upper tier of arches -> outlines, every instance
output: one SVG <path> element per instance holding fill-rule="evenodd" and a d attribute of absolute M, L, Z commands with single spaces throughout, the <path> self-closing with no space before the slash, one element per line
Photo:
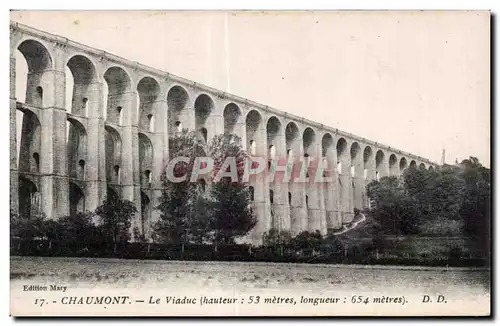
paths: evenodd
<path fill-rule="evenodd" d="M 19 102 L 27 104 L 31 113 L 38 117 L 40 109 L 58 104 L 45 90 L 49 82 L 46 76 L 52 70 L 60 71 L 64 75 L 66 91 L 64 105 L 69 114 L 84 118 L 98 117 L 105 119 L 106 124 L 115 127 L 136 125 L 142 132 L 151 133 L 167 130 L 171 133 L 183 128 L 195 129 L 206 142 L 213 132 L 237 134 L 242 137 L 247 148 L 266 142 L 268 148 L 257 151 L 261 156 L 272 150 L 274 155 L 298 151 L 309 156 L 321 154 L 343 165 L 356 165 L 355 171 L 373 166 L 382 175 L 396 175 L 408 167 L 428 168 L 437 165 L 420 157 L 288 114 L 267 107 L 148 67 L 45 33 L 15 24 L 11 31 L 11 48 L 16 54 L 16 78 L 24 75 L 25 83 L 24 89 L 14 89 Z M 18 71 L 18 61 L 24 61 L 24 71 Z M 216 120 L 221 121 L 221 127 L 214 127 Z M 264 133 L 262 137 L 258 137 L 259 131 Z"/>

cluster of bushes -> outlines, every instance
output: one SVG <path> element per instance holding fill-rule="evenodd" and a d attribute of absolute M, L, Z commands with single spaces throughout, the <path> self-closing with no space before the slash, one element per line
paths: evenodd
<path fill-rule="evenodd" d="M 489 253 L 490 183 L 490 172 L 473 157 L 457 166 L 447 166 L 432 170 L 409 168 L 401 178 L 385 177 L 367 184 L 367 194 L 371 201 L 371 209 L 366 212 L 375 223 L 368 233 L 371 241 L 350 247 L 338 237 L 331 235 L 324 237 L 318 232 L 302 232 L 296 236 L 273 229 L 263 235 L 263 246 L 255 247 L 236 244 L 236 239 L 248 235 L 257 222 L 252 210 L 249 184 L 226 177 L 209 185 L 192 175 L 194 161 L 207 151 L 215 163 L 211 178 L 228 169 L 223 163 L 227 157 L 236 157 L 237 180 L 241 180 L 246 154 L 242 149 L 240 138 L 229 135 L 215 136 L 208 145 L 199 141 L 195 133 L 184 130 L 169 138 L 169 147 L 172 155 L 192 158 L 191 162 L 176 165 L 174 172 L 176 177 L 187 176 L 184 182 L 171 182 L 163 175 L 161 180 L 162 192 L 157 209 L 161 216 L 152 226 L 151 240 L 145 238 L 142 226 L 132 227 L 132 220 L 138 211 L 133 203 L 111 195 L 93 212 L 77 213 L 51 221 L 40 215 L 25 217 L 11 214 L 11 255 L 110 257 L 149 259 L 222 260 L 290 262 L 431 265 L 483 265 Z M 481 253 L 480 258 L 465 257 L 460 248 L 450 250 L 443 256 L 425 256 L 423 250 L 417 250 L 417 255 L 396 254 L 386 240 L 396 235 L 424 235 L 430 232 L 467 236 Z M 440 232 L 441 226 L 447 226 L 450 232 Z M 355 215 L 359 218 L 359 211 L 355 209 Z M 194 178 L 199 182 L 190 182 Z"/>
<path fill-rule="evenodd" d="M 378 223 L 373 234 L 374 238 L 382 238 L 388 235 L 410 235 L 425 236 L 430 235 L 463 236 L 468 238 L 471 244 L 485 255 L 489 255 L 490 247 L 490 205 L 491 197 L 490 170 L 481 165 L 476 158 L 471 157 L 460 164 L 444 166 L 431 170 L 412 168 L 407 169 L 401 178 L 393 177 L 385 177 L 377 181 L 373 181 L 367 185 L 367 194 L 371 201 L 371 208 L 368 214 Z"/>
<path fill-rule="evenodd" d="M 199 245 L 195 244 L 173 245 L 150 243 L 120 243 L 114 248 L 101 243 L 88 243 L 84 244 L 72 242 L 50 242 L 46 239 L 38 239 L 34 240 L 17 240 L 12 242 L 11 249 L 11 255 L 56 257 L 116 258 L 131 259 L 206 261 L 280 262 L 293 263 L 355 264 L 440 266 L 472 266 L 479 267 L 486 266 L 486 260 L 478 257 L 467 258 L 463 256 L 460 249 L 451 249 L 448 256 L 438 257 L 429 257 L 390 255 L 377 255 L 369 245 L 349 248 L 339 246 L 338 242 L 330 243 L 325 241 L 317 247 L 296 247 L 297 243 L 288 245 L 276 246 L 265 246 L 254 247 L 242 244 L 222 245 L 215 246 L 208 244 Z"/>
<path fill-rule="evenodd" d="M 94 212 L 81 212 L 55 219 L 47 219 L 42 213 L 27 217 L 10 212 L 10 225 L 11 247 L 19 247 L 24 242 L 41 241 L 47 244 L 48 250 L 54 247 L 71 252 L 76 252 L 91 245 L 97 248 L 109 248 L 115 251 L 118 245 L 128 243 L 131 239 L 130 231 L 132 218 L 137 210 L 132 202 L 116 197 L 104 201 Z M 139 229 L 134 229 L 134 234 L 140 234 Z"/>
<path fill-rule="evenodd" d="M 240 261 L 294 262 L 301 263 L 382 264 L 448 266 L 485 266 L 485 259 L 465 257 L 460 249 L 455 249 L 440 256 L 406 255 L 409 251 L 405 249 L 401 251 L 395 245 L 397 241 L 376 237 L 369 241 L 350 243 L 334 235 L 322 236 L 319 231 L 313 232 L 304 231 L 293 237 L 290 233 L 272 229 L 263 235 L 263 245 L 258 247 L 241 244 L 215 242 L 198 244 L 193 241 L 179 243 L 165 242 L 147 242 L 136 235 L 135 240 L 140 242 L 131 242 L 129 231 L 131 217 L 135 211 L 132 203 L 118 198 L 105 202 L 92 213 L 79 213 L 51 221 L 42 215 L 25 218 L 11 214 L 11 255 L 42 256 L 112 258 L 187 260 Z"/>

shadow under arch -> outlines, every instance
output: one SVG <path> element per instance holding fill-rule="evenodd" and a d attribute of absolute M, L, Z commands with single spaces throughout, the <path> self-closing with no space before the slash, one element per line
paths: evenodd
<path fill-rule="evenodd" d="M 372 162 L 373 151 L 371 147 L 370 146 L 366 146 L 363 152 L 363 158 L 365 174 L 366 174 L 368 169 L 372 168 L 373 164 Z"/>
<path fill-rule="evenodd" d="M 70 211 L 70 215 L 73 216 L 80 212 L 84 212 L 85 210 L 85 196 L 83 191 L 79 186 L 72 182 L 70 182 L 69 185 L 69 195 Z"/>
<path fill-rule="evenodd" d="M 117 191 L 112 187 L 108 186 L 106 189 L 106 200 L 109 201 L 115 201 L 119 199 L 120 197 Z"/>
<path fill-rule="evenodd" d="M 105 148 L 106 170 L 106 178 L 107 182 L 118 184 L 120 183 L 120 172 L 119 170 L 121 166 L 121 138 L 119 132 L 111 126 L 107 125 L 105 127 Z"/>
<path fill-rule="evenodd" d="M 389 168 L 390 176 L 397 176 L 399 171 L 397 170 L 399 169 L 398 162 L 397 158 L 395 154 L 391 154 L 389 158 Z"/>
<path fill-rule="evenodd" d="M 336 145 L 337 157 L 337 170 L 339 174 L 339 175 L 344 174 L 345 174 L 347 166 L 349 165 L 349 154 L 347 149 L 348 145 L 346 139 L 342 137 L 340 138 L 339 138 Z"/>
<path fill-rule="evenodd" d="M 272 116 L 267 120 L 266 129 L 267 139 L 268 151 L 267 155 L 269 159 L 275 159 L 277 150 L 280 152 L 279 155 L 281 155 L 281 145 L 280 141 L 282 134 L 282 126 L 280 120 L 276 116 Z"/>
<path fill-rule="evenodd" d="M 151 132 L 155 131 L 154 123 L 155 119 L 154 105 L 158 99 L 160 92 L 160 87 L 158 81 L 152 77 L 147 76 L 142 78 L 139 82 L 137 86 L 137 90 L 139 97 L 139 109 L 138 120 L 140 129 L 147 130 Z"/>
<path fill-rule="evenodd" d="M 376 154 L 375 160 L 376 167 L 375 165 L 376 174 L 376 178 L 377 182 L 381 177 L 385 176 L 385 163 L 384 165 L 385 156 L 384 152 L 382 150 L 378 150 Z"/>
<path fill-rule="evenodd" d="M 141 191 L 141 230 L 142 235 L 147 236 L 149 232 L 149 229 L 151 221 L 151 214 L 152 212 L 151 201 L 149 197 L 145 192 Z"/>
<path fill-rule="evenodd" d="M 26 92 L 25 103 L 37 107 L 44 107 L 44 100 L 43 96 L 44 92 L 44 76 L 46 71 L 50 71 L 53 67 L 53 59 L 48 49 L 40 42 L 32 39 L 28 39 L 21 42 L 17 48 L 27 61 L 28 71 L 26 85 Z"/>
<path fill-rule="evenodd" d="M 41 141 L 41 125 L 37 115 L 30 110 L 24 110 L 21 135 L 18 159 L 19 157 L 19 172 L 40 173 Z"/>
<path fill-rule="evenodd" d="M 400 173 L 402 173 L 406 170 L 407 166 L 408 166 L 407 161 L 405 157 L 402 157 L 400 160 L 399 167 L 400 169 Z"/>
<path fill-rule="evenodd" d="M 77 115 L 88 117 L 89 115 L 88 108 L 89 102 L 92 104 L 100 100 L 94 96 L 98 93 L 90 86 L 98 82 L 95 66 L 90 59 L 83 55 L 78 54 L 71 57 L 68 61 L 66 65 L 71 73 L 73 78 L 73 88 L 69 102 L 71 103 L 70 109 L 71 109 L 70 113 Z"/>
<path fill-rule="evenodd" d="M 84 170 L 87 157 L 86 158 L 87 148 L 87 133 L 85 128 L 78 120 L 68 117 L 68 124 L 67 149 L 67 153 L 68 175 L 72 178 L 83 180 L 85 179 L 85 170 Z"/>
<path fill-rule="evenodd" d="M 123 122 L 123 115 L 130 117 L 132 114 L 130 104 L 129 106 L 130 99 L 127 94 L 131 92 L 131 79 L 128 73 L 120 67 L 116 66 L 109 67 L 104 74 L 104 79 L 106 82 L 108 92 L 106 109 L 106 120 L 112 123 L 121 125 Z M 122 111 L 127 109 L 127 112 Z"/>
<path fill-rule="evenodd" d="M 151 181 L 152 176 L 153 162 L 153 146 L 151 141 L 148 136 L 142 133 L 139 133 L 139 160 L 140 172 L 141 186 L 148 188 L 150 187 L 152 180 Z"/>
<path fill-rule="evenodd" d="M 196 98 L 194 106 L 195 110 L 195 129 L 197 133 L 199 140 L 206 142 L 208 141 L 207 136 L 207 120 L 215 108 L 214 102 L 210 96 L 206 94 L 201 94 Z"/>
<path fill-rule="evenodd" d="M 173 135 L 177 132 L 180 132 L 184 126 L 189 126 L 188 120 L 190 119 L 189 114 L 190 110 L 186 107 L 190 99 L 187 91 L 181 86 L 177 85 L 171 87 L 167 94 L 167 104 L 168 127 L 169 135 Z"/>
<path fill-rule="evenodd" d="M 36 215 L 40 212 L 40 194 L 37 187 L 34 182 L 22 176 L 19 176 L 18 192 L 19 204 L 18 210 L 20 216 L 28 219 Z"/>
<path fill-rule="evenodd" d="M 262 122 L 263 120 L 261 114 L 256 110 L 252 110 L 246 115 L 245 124 L 247 147 L 247 151 L 249 151 L 251 155 L 257 155 L 257 144 L 265 141 L 259 133 L 262 129 Z"/>
<path fill-rule="evenodd" d="M 235 132 L 235 127 L 237 124 L 241 116 L 241 111 L 239 107 L 239 106 L 234 103 L 230 103 L 225 106 L 223 114 L 224 120 L 224 133 L 227 134 L 234 134 Z"/>
<path fill-rule="evenodd" d="M 315 132 L 312 128 L 308 127 L 304 130 L 302 138 L 303 142 L 303 147 L 304 155 L 312 156 L 316 154 L 315 152 L 314 154 L 314 144 L 316 140 L 316 134 Z"/>

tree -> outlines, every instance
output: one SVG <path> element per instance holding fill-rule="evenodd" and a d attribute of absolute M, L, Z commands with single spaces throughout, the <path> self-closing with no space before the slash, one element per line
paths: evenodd
<path fill-rule="evenodd" d="M 141 243 L 147 243 L 148 241 L 145 234 L 142 232 L 138 226 L 134 226 L 132 231 L 133 235 L 135 241 Z"/>
<path fill-rule="evenodd" d="M 469 236 L 484 254 L 489 252 L 489 229 L 491 189 L 490 170 L 482 166 L 476 158 L 471 157 L 458 165 L 454 166 L 446 165 L 433 170 L 409 168 L 403 175 L 403 183 L 399 182 L 394 178 L 382 178 L 380 182 L 374 181 L 367 185 L 367 194 L 375 204 L 370 214 L 379 222 L 380 230 L 386 233 L 396 233 L 400 232 L 404 234 L 420 232 L 430 225 L 435 232 L 450 232 L 457 233 L 457 228 L 448 227 L 463 222 L 465 235 Z"/>
<path fill-rule="evenodd" d="M 409 234 L 418 232 L 419 218 L 421 214 L 421 208 L 416 199 L 408 194 L 403 185 L 397 177 L 383 177 L 378 181 L 374 180 L 367 185 L 367 194 L 372 200 L 374 204 L 370 211 L 370 215 L 378 222 L 380 232 L 388 234 Z"/>
<path fill-rule="evenodd" d="M 269 231 L 264 233 L 263 238 L 263 242 L 264 246 L 269 246 L 273 247 L 278 246 L 283 246 L 290 245 L 292 238 L 291 233 L 288 231 L 283 231 L 275 228 L 271 228 Z"/>
<path fill-rule="evenodd" d="M 223 168 L 227 158 L 234 158 L 237 176 L 238 181 L 234 182 L 236 185 L 247 186 L 247 184 L 242 181 L 245 169 L 246 160 L 250 158 L 247 152 L 243 150 L 241 143 L 241 138 L 235 135 L 221 134 L 223 135 L 216 135 L 210 142 L 208 150 L 211 157 L 214 161 L 214 166 L 212 174 L 213 180 L 217 176 L 222 168 Z M 231 169 L 228 165 L 223 172 L 227 172 Z"/>
<path fill-rule="evenodd" d="M 393 201 L 399 198 L 405 194 L 404 189 L 397 177 L 382 177 L 379 181 L 375 180 L 371 181 L 367 186 L 367 194 L 369 198 L 374 202 L 374 206 L 378 206 L 382 204 L 387 201 Z"/>
<path fill-rule="evenodd" d="M 89 212 L 80 212 L 62 217 L 52 222 L 54 222 L 50 227 L 53 235 L 52 239 L 63 242 L 68 243 L 89 244 L 87 243 L 102 240 L 95 236 L 96 232 L 96 228 L 92 222 L 93 213 Z"/>
<path fill-rule="evenodd" d="M 209 152 L 214 162 L 213 177 L 215 181 L 210 188 L 210 195 L 213 200 L 210 228 L 214 235 L 214 241 L 217 243 L 233 243 L 235 237 L 246 235 L 256 225 L 257 221 L 253 214 L 250 204 L 250 193 L 248 185 L 242 180 L 244 172 L 246 160 L 248 157 L 247 153 L 242 149 L 240 138 L 234 135 L 224 135 L 216 135 L 211 141 L 209 147 Z M 217 178 L 218 174 L 225 172 L 236 172 L 237 180 L 233 180 L 229 177 Z M 224 162 L 229 162 L 228 157 L 234 165 L 228 164 L 224 165 Z M 230 170 L 236 168 L 236 171 Z"/>
<path fill-rule="evenodd" d="M 490 227 L 491 209 L 490 205 L 491 201 L 491 179 L 490 170 L 481 165 L 476 157 L 471 157 L 461 162 L 461 174 L 465 182 L 464 199 L 459 213 L 464 217 L 464 230 L 465 234 L 471 237 L 475 246 L 481 251 L 483 255 L 489 255 L 490 251 Z"/>
<path fill-rule="evenodd" d="M 235 186 L 226 180 L 222 180 L 211 187 L 211 193 L 214 199 L 212 221 L 209 225 L 214 234 L 214 239 L 216 243 L 221 243 L 226 244 L 233 243 L 235 237 L 246 235 L 256 225 L 257 220 L 254 216 L 249 204 L 250 196 L 249 191 L 247 187 Z"/>
<path fill-rule="evenodd" d="M 292 247 L 297 250 L 308 249 L 314 250 L 318 251 L 323 242 L 323 238 L 318 229 L 315 232 L 303 231 L 296 235 L 292 240 Z"/>
<path fill-rule="evenodd" d="M 162 194 L 158 208 L 160 212 L 159 220 L 155 223 L 154 228 L 161 242 L 176 244 L 181 244 L 186 242 L 186 231 L 192 227 L 191 219 L 193 212 L 193 204 L 196 192 L 189 182 L 175 183 L 168 180 L 163 173 L 162 180 Z"/>
<path fill-rule="evenodd" d="M 46 222 L 47 220 L 45 214 L 36 214 L 28 218 L 28 217 L 23 216 L 16 214 L 11 211 L 10 214 L 10 228 L 11 238 L 16 239 L 27 240 L 31 240 L 43 238 L 46 236 Z"/>
<path fill-rule="evenodd" d="M 404 184 L 407 194 L 415 200 L 420 205 L 420 219 L 431 221 L 456 220 L 460 218 L 459 212 L 463 199 L 464 184 L 463 179 L 454 167 L 448 166 L 433 170 L 417 169 L 411 168 L 404 172 Z"/>
<path fill-rule="evenodd" d="M 340 241 L 339 237 L 333 234 L 329 234 L 326 238 L 323 239 L 323 247 L 331 254 L 338 254 L 343 252 L 345 247 L 341 240 Z"/>
<path fill-rule="evenodd" d="M 213 238 L 214 234 L 211 231 L 211 224 L 214 218 L 213 215 L 214 213 L 213 206 L 215 203 L 209 192 L 206 191 L 199 187 L 198 186 L 193 205 L 193 213 L 197 217 L 192 219 L 191 227 L 189 231 L 189 235 L 188 239 L 195 243 L 199 244 L 203 244 L 205 242 L 213 242 Z"/>
<path fill-rule="evenodd" d="M 130 231 L 132 219 L 138 211 L 133 202 L 116 197 L 112 197 L 112 198 L 105 200 L 102 205 L 96 208 L 95 212 L 101 219 L 99 227 L 106 241 L 113 243 L 113 252 L 116 253 L 117 243 L 125 243 L 129 241 L 130 237 Z"/>
<path fill-rule="evenodd" d="M 183 182 L 173 182 L 167 176 L 167 170 L 163 171 L 161 178 L 162 184 L 162 194 L 159 200 L 160 203 L 157 208 L 160 212 L 159 219 L 153 227 L 155 234 L 155 238 L 164 243 L 183 244 L 188 241 L 188 231 L 194 227 L 199 231 L 200 223 L 193 222 L 199 212 L 203 211 L 203 204 L 202 199 L 197 196 L 200 192 L 196 183 L 190 182 L 194 163 L 194 158 L 198 156 L 205 156 L 203 148 L 195 133 L 185 129 L 169 137 L 169 142 L 170 156 L 173 158 L 182 156 L 190 158 L 190 163 L 181 162 L 176 164 L 173 172 L 175 177 L 187 176 Z M 205 236 L 198 234 L 195 236 L 199 239 Z"/>

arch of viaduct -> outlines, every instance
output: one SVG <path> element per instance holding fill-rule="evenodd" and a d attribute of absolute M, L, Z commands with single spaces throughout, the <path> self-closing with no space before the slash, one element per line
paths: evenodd
<path fill-rule="evenodd" d="M 13 211 L 30 214 L 37 208 L 50 217 L 59 217 L 74 212 L 94 209 L 109 196 L 120 195 L 136 204 L 140 212 L 132 225 L 148 236 L 155 216 L 154 208 L 162 191 L 159 176 L 168 159 L 168 137 L 180 127 L 196 130 L 201 140 L 208 141 L 216 134 L 231 133 L 242 137 L 244 146 L 259 156 L 287 155 L 318 156 L 322 157 L 333 180 L 322 187 L 300 187 L 293 183 L 268 183 L 258 179 L 252 180 L 254 207 L 259 221 L 251 236 L 252 242 L 260 242 L 265 231 L 273 227 L 298 233 L 303 230 L 320 230 L 323 235 L 352 221 L 354 209 L 368 206 L 365 190 L 367 182 L 383 176 L 399 176 L 407 167 L 434 168 L 436 164 L 426 159 L 293 115 L 119 57 L 15 22 L 10 23 L 10 40 L 10 162 L 11 206 Z M 25 104 L 16 101 L 16 54 L 18 50 L 25 57 L 28 68 Z M 70 110 L 66 110 L 66 75 L 69 67 L 74 82 Z M 17 139 L 17 110 L 23 111 L 21 139 Z"/>

